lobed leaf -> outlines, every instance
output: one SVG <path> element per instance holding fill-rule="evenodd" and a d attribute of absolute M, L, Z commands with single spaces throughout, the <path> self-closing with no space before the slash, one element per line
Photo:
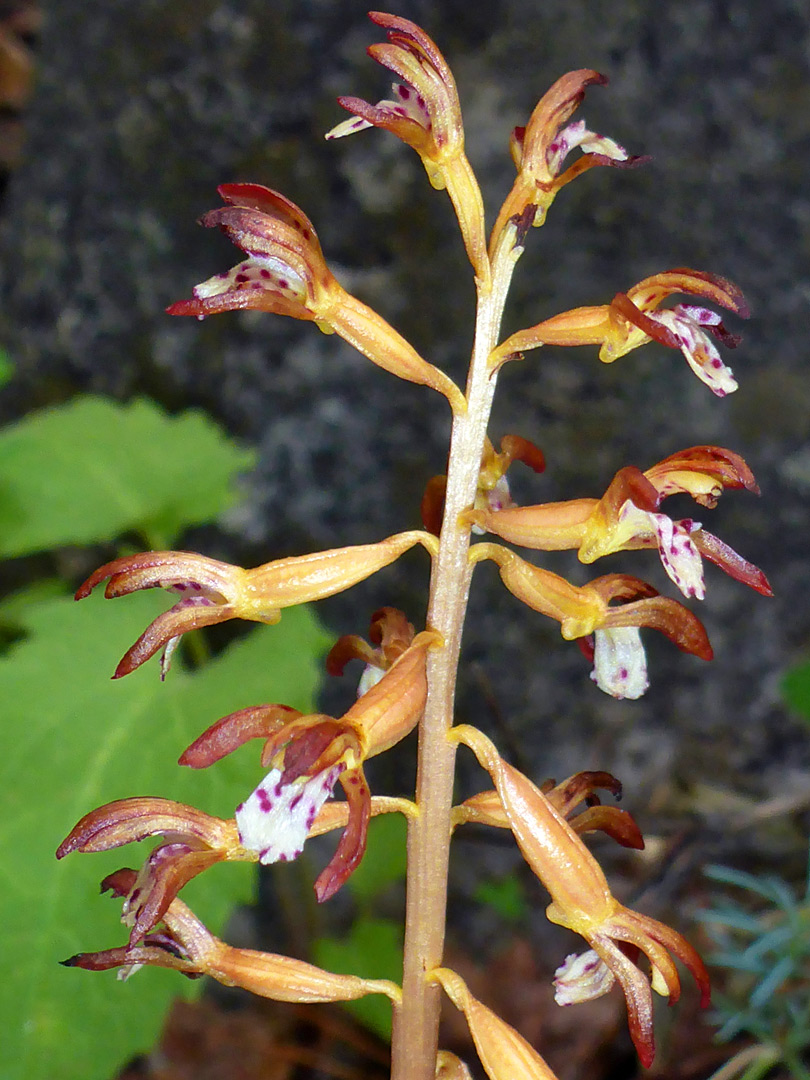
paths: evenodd
<path fill-rule="evenodd" d="M 190 410 L 172 418 L 155 403 L 142 399 L 125 404 L 86 395 L 61 406 L 33 413 L 0 431 L 0 556 L 14 557 L 65 545 L 92 543 L 137 530 L 152 547 L 167 546 L 186 527 L 214 519 L 233 502 L 234 476 L 250 467 L 254 455 L 238 447 L 203 413 Z"/>

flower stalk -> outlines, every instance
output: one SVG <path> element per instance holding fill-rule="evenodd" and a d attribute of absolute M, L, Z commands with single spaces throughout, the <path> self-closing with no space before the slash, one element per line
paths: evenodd
<path fill-rule="evenodd" d="M 488 369 L 488 358 L 497 341 L 512 264 L 506 263 L 508 274 L 493 277 L 491 290 L 479 288 L 475 340 L 466 391 L 467 411 L 453 421 L 443 522 L 432 573 L 427 625 L 441 633 L 444 643 L 428 659 L 428 696 L 420 730 L 416 796 L 418 814 L 409 826 L 403 993 L 403 1004 L 396 1017 L 392 1050 L 392 1080 L 429 1080 L 437 1048 L 440 998 L 437 985 L 427 982 L 424 973 L 440 966 L 444 942 L 455 748 L 447 736 L 453 722 L 456 681 L 461 641 L 473 567 L 469 561 L 470 529 L 462 514 L 474 502 L 497 378 Z M 421 1059 L 412 1053 L 412 1045 L 431 1047 Z"/>

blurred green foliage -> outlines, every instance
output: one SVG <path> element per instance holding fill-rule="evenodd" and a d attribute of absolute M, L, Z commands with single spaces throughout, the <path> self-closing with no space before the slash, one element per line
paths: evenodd
<path fill-rule="evenodd" d="M 509 923 L 516 924 L 527 922 L 531 909 L 525 894 L 525 890 L 518 874 L 513 872 L 500 878 L 481 881 L 475 889 L 474 899 L 493 908 L 500 918 Z"/>
<path fill-rule="evenodd" d="M 805 720 L 810 721 L 810 661 L 799 665 L 789 670 L 783 680 L 782 689 L 785 700 L 789 705 L 802 715 Z"/>
<path fill-rule="evenodd" d="M 723 866 L 710 866 L 705 873 L 715 882 L 738 890 L 737 895 L 721 895 L 713 908 L 699 915 L 716 946 L 707 959 L 710 965 L 726 970 L 724 991 L 713 994 L 719 1040 L 726 1041 L 746 1033 L 758 1042 L 737 1055 L 738 1069 L 723 1068 L 723 1076 L 741 1076 L 746 1080 L 757 1080 L 779 1064 L 798 1080 L 808 1080 L 810 1071 L 805 1062 L 810 1043 L 810 878 L 800 894 L 779 876 L 770 874 L 757 875 Z"/>

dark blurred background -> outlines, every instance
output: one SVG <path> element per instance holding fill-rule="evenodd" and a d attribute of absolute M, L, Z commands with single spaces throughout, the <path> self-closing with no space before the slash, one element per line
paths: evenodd
<path fill-rule="evenodd" d="M 754 470 L 764 494 L 728 493 L 714 512 L 672 504 L 672 514 L 697 518 L 767 572 L 776 596 L 766 600 L 708 567 L 706 601 L 699 608 L 717 655 L 709 666 L 647 635 L 652 688 L 641 702 L 615 702 L 596 691 L 578 648 L 559 639 L 558 627 L 517 604 L 487 567 L 477 573 L 468 626 L 457 717 L 496 735 L 505 754 L 537 778 L 591 768 L 611 770 L 625 782 L 625 803 L 654 842 L 640 863 L 619 855 L 616 870 L 630 900 L 645 891 L 647 909 L 662 917 L 701 890 L 701 866 L 715 860 L 802 876 L 810 788 L 810 738 L 779 698 L 784 670 L 810 655 L 810 508 L 810 397 L 805 350 L 810 298 L 810 81 L 810 13 L 805 0 L 674 0 L 666 5 L 642 0 L 490 0 L 485 4 L 402 0 L 395 11 L 425 26 L 454 69 L 465 116 L 468 152 L 483 187 L 490 223 L 514 176 L 507 140 L 553 80 L 570 68 L 594 67 L 611 77 L 608 88 L 592 87 L 578 116 L 652 162 L 634 171 L 595 169 L 563 190 L 518 267 L 505 327 L 508 333 L 572 306 L 602 302 L 654 271 L 685 265 L 727 276 L 742 286 L 753 312 L 737 351 L 728 356 L 741 387 L 730 399 L 715 399 L 675 353 L 652 344 L 609 367 L 598 363 L 595 349 L 544 350 L 504 370 L 491 428 L 493 441 L 510 431 L 538 442 L 549 461 L 544 477 L 513 469 L 515 498 L 526 503 L 602 493 L 615 471 L 628 463 L 645 468 L 681 447 L 710 442 L 740 451 Z M 1 112 L 8 179 L 0 209 L 0 340 L 16 364 L 16 377 L 0 396 L 3 421 L 88 390 L 122 399 L 148 393 L 171 410 L 199 405 L 261 454 L 243 506 L 220 528 L 195 539 L 207 554 L 247 564 L 309 550 L 368 541 L 417 524 L 422 486 L 445 465 L 449 412 L 440 396 L 396 380 L 310 325 L 251 312 L 196 321 L 165 317 L 163 308 L 240 257 L 225 239 L 195 225 L 223 181 L 257 180 L 298 201 L 316 225 L 328 260 L 345 287 L 379 309 L 425 356 L 463 382 L 471 340 L 474 291 L 448 198 L 429 189 L 418 156 L 384 132 L 326 144 L 322 134 L 347 115 L 334 102 L 339 93 L 386 97 L 391 77 L 364 54 L 380 34 L 365 18 L 366 5 L 346 0 L 85 0 L 80 4 L 1 4 L 0 16 L 18 18 L 15 41 L 35 65 L 31 95 L 11 90 Z M 424 618 L 425 559 L 417 553 L 319 610 L 333 633 L 362 633 L 379 604 L 400 605 L 417 624 Z M 484 859 L 491 875 L 518 864 L 511 845 L 461 838 L 452 893 L 468 899 Z M 585 567 L 566 554 L 544 563 L 577 581 L 625 567 L 673 593 L 652 554 Z M 496 950 L 491 911 L 454 903 L 457 947 Z M 410 763 L 378 766 L 377 789 L 408 788 Z M 481 782 L 470 766 L 464 793 Z M 332 688 L 323 707 L 341 708 Z M 524 929 L 542 942 L 542 925 Z"/>

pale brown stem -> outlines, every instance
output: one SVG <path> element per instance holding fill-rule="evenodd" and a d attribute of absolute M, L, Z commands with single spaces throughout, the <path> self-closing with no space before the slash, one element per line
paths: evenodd
<path fill-rule="evenodd" d="M 440 632 L 445 644 L 428 655 L 428 700 L 420 727 L 416 801 L 418 813 L 409 823 L 407 897 L 404 955 L 403 1003 L 395 1012 L 392 1052 L 392 1080 L 433 1080 L 438 1046 L 439 988 L 427 980 L 426 974 L 441 965 L 444 943 L 455 748 L 446 735 L 453 723 L 457 667 L 472 570 L 468 557 L 470 528 L 458 518 L 474 501 L 496 378 L 486 365 L 490 352 L 495 345 L 513 263 L 508 259 L 501 274 L 494 273 L 491 290 L 479 292 L 475 340 L 467 387 L 468 412 L 453 419 L 445 511 L 438 555 L 433 562 L 427 626 Z"/>

